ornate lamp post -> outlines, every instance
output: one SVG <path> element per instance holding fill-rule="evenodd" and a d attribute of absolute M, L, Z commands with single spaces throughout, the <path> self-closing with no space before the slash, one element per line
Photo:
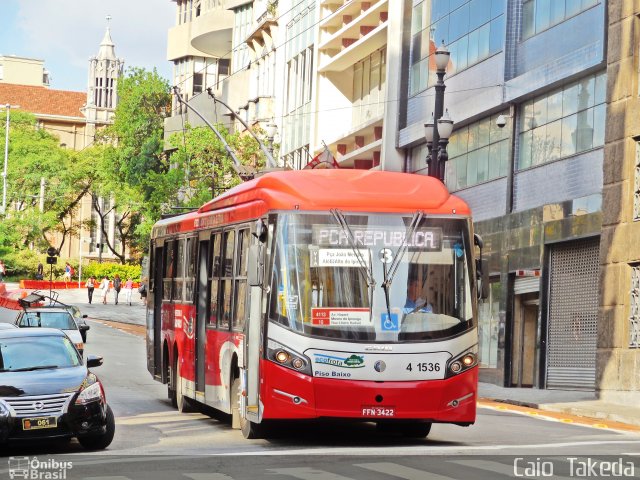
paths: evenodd
<path fill-rule="evenodd" d="M 273 123 L 270 123 L 265 126 L 265 132 L 268 142 L 267 148 L 272 157 L 273 155 L 273 145 L 275 136 L 277 132 L 277 125 Z"/>
<path fill-rule="evenodd" d="M 425 130 L 425 138 L 427 143 L 428 153 L 426 161 L 428 165 L 428 174 L 444 181 L 445 165 L 448 158 L 446 148 L 448 141 L 453 129 L 453 122 L 449 116 L 448 111 L 443 114 L 444 106 L 444 94 L 446 87 L 444 81 L 444 76 L 446 72 L 446 68 L 449 62 L 450 53 L 443 42 L 441 46 L 435 51 L 435 57 L 437 80 L 435 87 L 435 98 L 434 113 L 430 122 L 424 124 Z"/>

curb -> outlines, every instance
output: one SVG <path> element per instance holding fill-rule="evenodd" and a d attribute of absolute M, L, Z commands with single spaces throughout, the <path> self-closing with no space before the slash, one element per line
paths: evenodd
<path fill-rule="evenodd" d="M 620 415 L 611 415 L 605 412 L 600 412 L 583 408 L 570 406 L 571 402 L 566 402 L 570 405 L 566 407 L 559 407 L 552 404 L 540 404 L 502 399 L 482 398 L 478 398 L 478 405 L 484 407 L 497 410 L 542 417 L 560 422 L 601 429 L 607 429 L 628 432 L 640 432 L 640 418 L 625 417 Z"/>

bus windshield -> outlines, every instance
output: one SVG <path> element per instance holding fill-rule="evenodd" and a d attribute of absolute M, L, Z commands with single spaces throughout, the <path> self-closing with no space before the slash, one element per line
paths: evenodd
<path fill-rule="evenodd" d="M 395 214 L 345 214 L 333 213 L 283 213 L 272 217 L 271 222 L 275 224 L 273 251 L 274 256 L 270 300 L 270 319 L 292 330 L 303 334 L 342 340 L 370 342 L 393 342 L 422 341 L 449 337 L 473 328 L 472 296 L 474 289 L 470 268 L 471 258 L 469 225 L 467 219 Z"/>

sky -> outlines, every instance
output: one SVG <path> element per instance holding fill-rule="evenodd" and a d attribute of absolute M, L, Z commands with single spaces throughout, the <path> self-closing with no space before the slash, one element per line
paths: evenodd
<path fill-rule="evenodd" d="M 125 71 L 130 67 L 156 68 L 161 76 L 171 81 L 171 63 L 166 60 L 168 29 L 175 25 L 175 2 L 168 0 L 0 0 L 0 55 L 13 55 L 44 60 L 45 69 L 50 72 L 50 88 L 62 90 L 86 91 L 88 79 L 88 59 L 97 54 L 107 27 L 107 15 L 111 15 L 110 27 L 116 55 L 125 61 Z"/>

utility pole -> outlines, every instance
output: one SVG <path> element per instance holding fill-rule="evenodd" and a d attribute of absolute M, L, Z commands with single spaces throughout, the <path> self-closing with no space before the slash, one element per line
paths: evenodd
<path fill-rule="evenodd" d="M 7 186 L 8 164 L 9 137 L 10 125 L 10 108 L 20 108 L 16 105 L 11 105 L 7 103 L 5 106 L 6 110 L 5 140 L 4 164 L 3 177 L 3 196 L 2 205 L 1 209 L 0 214 L 6 214 L 7 196 Z"/>
<path fill-rule="evenodd" d="M 7 190 L 7 180 L 8 158 L 9 139 L 10 119 L 10 113 L 11 105 L 6 103 L 6 122 L 5 129 L 6 133 L 5 140 L 4 165 L 3 176 L 3 193 L 2 210 L 0 213 L 5 214 L 6 212 Z"/>

